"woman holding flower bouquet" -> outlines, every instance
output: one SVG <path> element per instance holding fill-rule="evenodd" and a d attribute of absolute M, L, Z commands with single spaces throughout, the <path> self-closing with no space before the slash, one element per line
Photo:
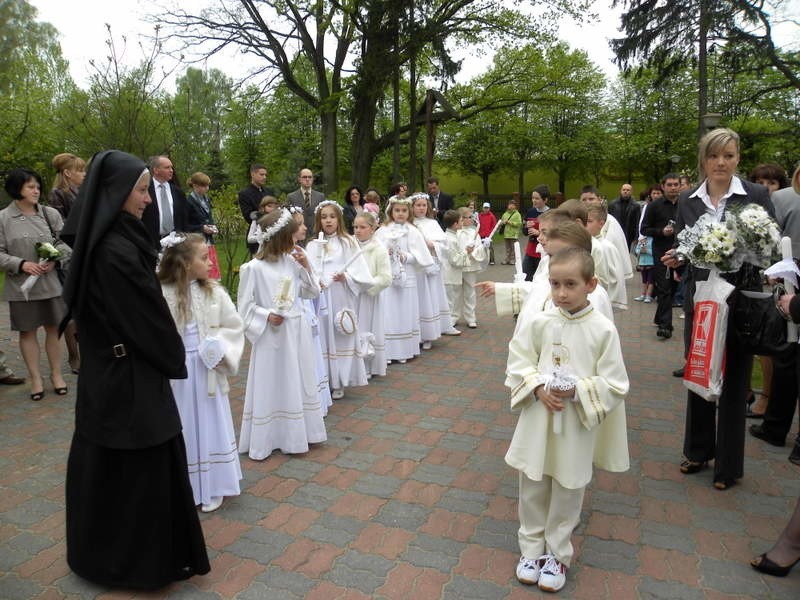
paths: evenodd
<path fill-rule="evenodd" d="M 679 234 L 683 230 L 697 242 L 690 253 L 680 254 L 681 246 L 667 252 L 661 261 L 670 268 L 686 267 L 687 299 L 694 298 L 695 282 L 709 280 L 709 267 L 717 268 L 723 278 L 736 287 L 727 302 L 734 303 L 739 290 L 761 290 L 760 266 L 752 263 L 764 257 L 746 256 L 741 243 L 731 244 L 731 253 L 726 245 L 701 255 L 698 251 L 704 240 L 696 225 L 704 225 L 710 231 L 722 223 L 736 219 L 736 214 L 749 205 L 758 205 L 754 210 L 765 217 L 774 217 L 774 210 L 765 187 L 739 179 L 736 175 L 739 158 L 739 136 L 731 129 L 721 128 L 710 131 L 700 140 L 698 158 L 701 183 L 697 188 L 684 191 L 679 198 L 675 229 L 679 240 L 686 239 Z M 743 476 L 746 400 L 753 357 L 740 348 L 732 332 L 732 325 L 729 318 L 725 342 L 726 358 L 725 371 L 720 394 L 716 404 L 691 391 L 688 395 L 684 445 L 685 459 L 679 469 L 685 474 L 698 473 L 714 460 L 713 487 L 725 491 Z M 686 301 L 686 324 L 693 324 L 694 304 L 690 299 Z M 738 230 L 729 226 L 725 230 L 733 239 L 744 234 L 744 228 Z M 690 325 L 684 333 L 688 337 L 692 333 Z M 687 365 L 688 376 L 691 365 Z"/>
<path fill-rule="evenodd" d="M 68 390 L 62 374 L 62 350 L 58 334 L 58 326 L 65 313 L 61 286 L 56 270 L 56 261 L 67 258 L 70 253 L 69 247 L 58 239 L 63 223 L 60 215 L 55 209 L 38 204 L 42 188 L 42 180 L 39 174 L 28 169 L 18 168 L 10 171 L 6 176 L 5 189 L 13 201 L 0 212 L 0 268 L 6 272 L 3 298 L 9 302 L 10 325 L 12 330 L 19 332 L 20 350 L 31 379 L 31 400 L 38 401 L 44 397 L 44 384 L 39 364 L 41 354 L 36 331 L 42 326 L 45 330 L 45 350 L 50 368 L 50 378 L 56 395 L 66 395 Z"/>

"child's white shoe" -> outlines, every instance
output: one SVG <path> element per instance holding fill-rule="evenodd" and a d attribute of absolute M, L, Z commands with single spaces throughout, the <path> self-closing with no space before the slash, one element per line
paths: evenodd
<path fill-rule="evenodd" d="M 516 576 L 519 582 L 528 585 L 534 585 L 538 582 L 540 575 L 540 559 L 534 559 L 523 556 L 520 559 L 516 568 Z"/>
<path fill-rule="evenodd" d="M 557 592 L 564 587 L 566 579 L 566 567 L 552 555 L 546 555 L 541 558 L 545 560 L 540 569 L 538 584 L 539 590 L 550 592 Z"/>
<path fill-rule="evenodd" d="M 331 394 L 331 398 L 335 400 L 340 399 L 344 397 L 344 393 L 343 389 L 334 389 Z"/>
<path fill-rule="evenodd" d="M 205 513 L 212 512 L 216 510 L 222 505 L 224 499 L 223 495 L 219 497 L 211 497 L 209 504 L 202 504 L 201 511 Z"/>
<path fill-rule="evenodd" d="M 432 344 L 430 341 L 426 341 L 422 343 L 422 349 L 425 350 L 429 350 L 432 348 Z"/>

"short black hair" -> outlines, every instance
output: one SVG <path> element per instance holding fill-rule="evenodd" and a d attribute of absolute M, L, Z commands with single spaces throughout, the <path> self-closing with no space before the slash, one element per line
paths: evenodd
<path fill-rule="evenodd" d="M 4 187 L 6 191 L 13 200 L 18 200 L 22 199 L 21 191 L 24 185 L 29 181 L 33 179 L 38 182 L 41 191 L 43 188 L 43 182 L 41 176 L 35 171 L 25 168 L 15 168 L 8 172 L 5 179 Z"/>
<path fill-rule="evenodd" d="M 672 179 L 680 181 L 680 174 L 673 172 L 669 172 L 663 176 L 661 182 L 662 184 L 666 182 L 668 180 L 672 180 Z"/>

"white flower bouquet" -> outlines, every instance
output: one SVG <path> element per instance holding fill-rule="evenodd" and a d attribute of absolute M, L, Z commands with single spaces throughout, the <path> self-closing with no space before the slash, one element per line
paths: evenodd
<path fill-rule="evenodd" d="M 679 244 L 676 253 L 679 258 L 701 268 L 716 269 L 722 273 L 738 271 L 745 262 L 765 267 L 772 263 L 774 257 L 779 250 L 780 234 L 777 224 L 760 205 L 750 204 L 739 210 L 728 211 L 725 222 L 716 222 L 709 214 L 703 214 L 692 227 L 685 228 L 678 235 Z"/>
<path fill-rule="evenodd" d="M 62 258 L 62 253 L 51 242 L 36 242 L 35 245 L 37 255 L 39 258 L 38 264 L 43 265 L 49 262 L 57 261 Z M 33 287 L 40 277 L 39 275 L 29 275 L 21 285 L 20 288 L 26 300 L 28 300 L 30 292 Z"/>

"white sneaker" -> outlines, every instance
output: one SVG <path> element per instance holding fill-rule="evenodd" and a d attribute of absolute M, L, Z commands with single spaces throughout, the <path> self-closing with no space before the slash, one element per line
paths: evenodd
<path fill-rule="evenodd" d="M 220 496 L 221 497 L 211 497 L 210 503 L 206 504 L 202 504 L 201 511 L 205 513 L 209 513 L 214 511 L 218 509 L 223 503 L 224 497 Z"/>
<path fill-rule="evenodd" d="M 516 567 L 516 576 L 519 582 L 528 585 L 534 585 L 538 582 L 540 575 L 540 560 L 529 558 L 522 556 L 519 561 Z"/>
<path fill-rule="evenodd" d="M 468 323 L 468 327 L 472 329 L 478 328 L 477 327 L 477 323 L 473 322 L 469 322 L 471 323 Z"/>
<path fill-rule="evenodd" d="M 634 301 L 641 302 L 645 300 L 646 296 L 645 295 L 641 295 L 634 298 Z"/>
<path fill-rule="evenodd" d="M 344 394 L 344 393 L 343 389 L 334 389 L 331 394 L 331 398 L 335 400 L 343 398 Z"/>
<path fill-rule="evenodd" d="M 422 343 L 422 349 L 425 350 L 430 350 L 432 346 L 432 343 L 429 341 L 427 341 Z"/>
<path fill-rule="evenodd" d="M 452 328 L 448 330 L 443 332 L 442 335 L 449 336 L 457 336 L 461 335 L 461 331 L 455 328 L 456 327 L 450 327 Z"/>
<path fill-rule="evenodd" d="M 407 363 L 407 359 L 401 359 L 397 362 L 399 362 L 399 364 L 405 364 Z"/>
<path fill-rule="evenodd" d="M 654 302 L 654 298 L 650 296 L 645 296 L 645 297 L 643 301 L 645 303 L 652 303 Z"/>
<path fill-rule="evenodd" d="M 538 582 L 538 586 L 540 590 L 550 592 L 557 592 L 564 587 L 566 579 L 566 567 L 552 555 L 544 555 L 544 563 L 541 567 Z"/>

